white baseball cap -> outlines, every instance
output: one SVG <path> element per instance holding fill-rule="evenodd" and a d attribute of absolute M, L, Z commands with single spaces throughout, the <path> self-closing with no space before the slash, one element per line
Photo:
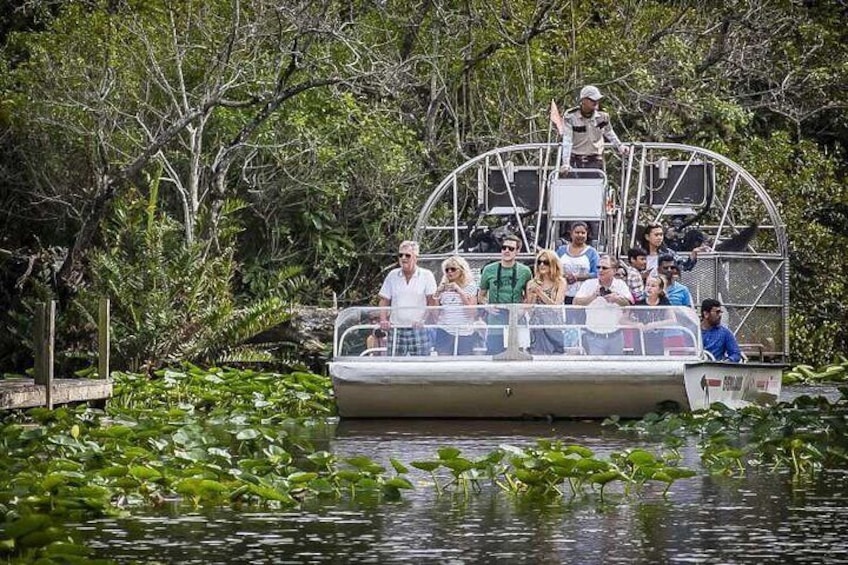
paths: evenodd
<path fill-rule="evenodd" d="M 580 99 L 588 98 L 594 101 L 600 100 L 603 96 L 597 87 L 592 85 L 587 85 L 582 88 L 580 92 Z"/>

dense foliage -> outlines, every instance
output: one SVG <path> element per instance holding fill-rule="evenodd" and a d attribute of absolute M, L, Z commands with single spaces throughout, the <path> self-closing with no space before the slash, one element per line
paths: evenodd
<path fill-rule="evenodd" d="M 848 91 L 846 7 L 840 3 L 731 1 L 707 8 L 695 2 L 552 0 L 450 3 L 407 0 L 382 2 L 233 0 L 181 3 L 158 0 L 89 0 L 59 3 L 40 0 L 5 3 L 12 15 L 0 27 L 0 305 L 0 365 L 25 368 L 32 302 L 52 297 L 61 299 L 60 337 L 79 346 L 90 333 L 96 295 L 109 294 L 115 305 L 117 364 L 126 367 L 156 367 L 176 358 L 216 359 L 247 334 L 282 320 L 287 302 L 368 301 L 394 243 L 409 233 L 415 214 L 435 181 L 468 157 L 495 146 L 548 138 L 547 106 L 552 97 L 567 107 L 582 84 L 599 84 L 624 139 L 687 142 L 729 154 L 762 181 L 781 208 L 792 235 L 792 343 L 799 360 L 820 364 L 848 347 L 845 275 L 834 258 L 848 242 L 848 193 L 845 189 Z"/>

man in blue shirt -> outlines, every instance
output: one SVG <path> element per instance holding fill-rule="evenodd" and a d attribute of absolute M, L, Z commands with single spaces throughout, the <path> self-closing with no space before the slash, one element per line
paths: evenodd
<path fill-rule="evenodd" d="M 659 257 L 658 262 L 658 271 L 667 278 L 668 285 L 665 291 L 670 304 L 674 306 L 687 306 L 694 309 L 694 306 L 689 289 L 679 281 L 680 275 L 680 269 L 674 256 L 669 254 L 664 254 Z"/>
<path fill-rule="evenodd" d="M 704 349 L 710 352 L 717 361 L 727 361 L 738 363 L 741 359 L 741 352 L 734 334 L 726 327 L 721 325 L 722 309 L 721 303 L 714 299 L 705 299 L 701 305 L 701 326 L 702 340 Z"/>

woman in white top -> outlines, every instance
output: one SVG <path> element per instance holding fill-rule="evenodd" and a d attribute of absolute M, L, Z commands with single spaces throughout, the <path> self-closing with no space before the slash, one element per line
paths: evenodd
<path fill-rule="evenodd" d="M 556 252 L 560 259 L 562 270 L 568 286 L 565 295 L 564 304 L 571 304 L 583 281 L 592 278 L 597 278 L 599 257 L 597 251 L 591 246 L 587 244 L 588 236 L 588 225 L 580 220 L 571 224 L 569 242 L 559 247 Z"/>
<path fill-rule="evenodd" d="M 442 266 L 443 277 L 437 289 L 435 298 L 442 307 L 438 322 L 443 326 L 436 330 L 435 349 L 441 355 L 472 355 L 476 336 L 473 325 L 475 318 L 477 299 L 477 286 L 474 281 L 469 265 L 463 257 L 452 256 L 443 261 Z"/>

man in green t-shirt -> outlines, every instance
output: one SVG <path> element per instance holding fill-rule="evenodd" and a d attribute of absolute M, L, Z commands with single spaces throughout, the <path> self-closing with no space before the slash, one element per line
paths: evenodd
<path fill-rule="evenodd" d="M 533 276 L 531 269 L 527 266 L 515 260 L 522 244 L 520 239 L 512 234 L 503 239 L 501 249 L 501 260 L 487 265 L 482 269 L 478 298 L 478 304 L 515 304 L 523 302 L 524 292 L 526 285 Z M 488 329 L 487 346 L 487 353 L 494 355 L 505 350 L 503 329 L 499 327 Z M 509 310 L 504 308 L 489 311 L 488 320 L 489 326 L 503 326 L 508 324 Z"/>

